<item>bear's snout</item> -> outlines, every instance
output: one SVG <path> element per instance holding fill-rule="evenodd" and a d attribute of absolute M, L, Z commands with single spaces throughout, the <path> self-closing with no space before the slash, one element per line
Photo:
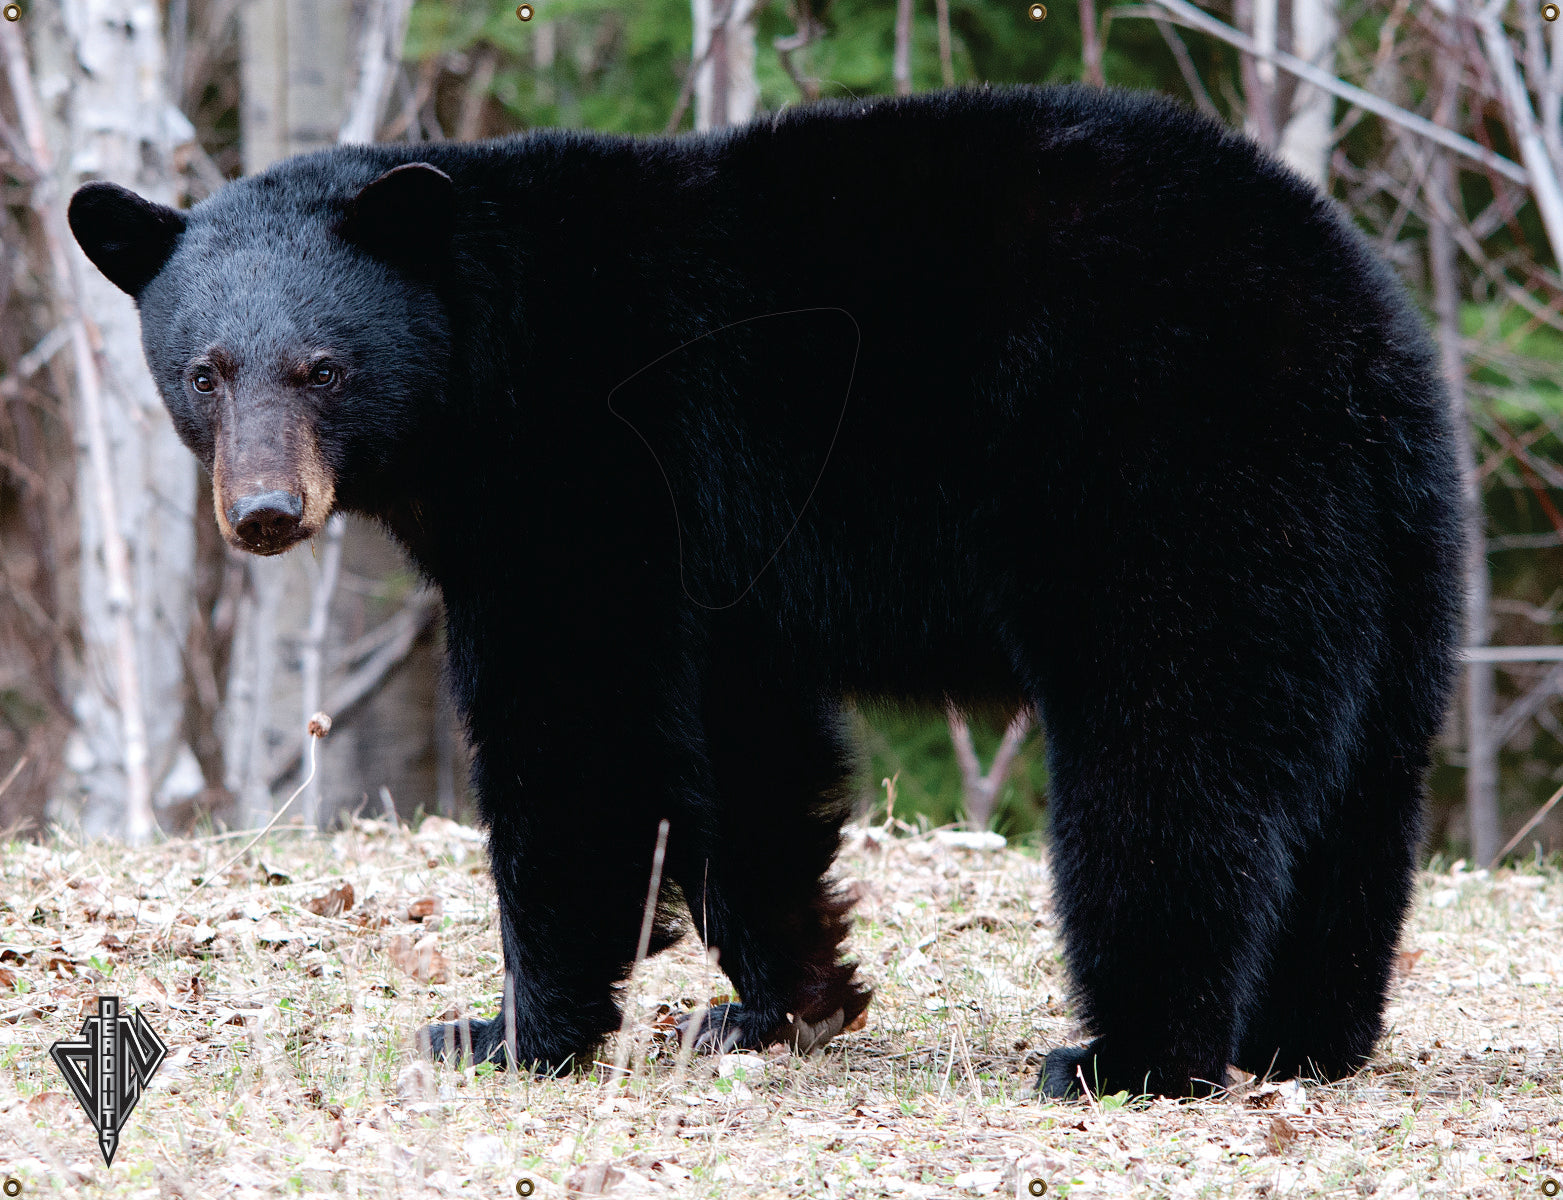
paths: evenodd
<path fill-rule="evenodd" d="M 229 524 L 247 549 L 255 553 L 266 555 L 282 552 L 299 540 L 301 520 L 304 508 L 302 497 L 284 490 L 270 490 L 245 496 L 233 503 L 227 513 Z"/>

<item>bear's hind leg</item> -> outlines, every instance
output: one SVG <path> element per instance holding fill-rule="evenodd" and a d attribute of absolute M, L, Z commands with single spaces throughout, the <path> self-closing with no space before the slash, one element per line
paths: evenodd
<path fill-rule="evenodd" d="M 1242 1019 L 1259 984 L 1284 902 L 1290 864 L 1284 838 L 1256 798 L 1245 797 L 1236 783 L 1219 779 L 1215 765 L 1105 745 L 1084 762 L 1050 724 L 1053 885 L 1079 1019 L 1097 1036 L 1084 1047 L 1062 1047 L 1049 1054 L 1038 1087 L 1055 1099 L 1079 1094 L 1081 1078 L 1092 1092 L 1184 1096 L 1205 1094 L 1224 1085 Z M 1216 800 L 1209 793 L 1218 787 L 1230 795 Z"/>
<path fill-rule="evenodd" d="M 699 1049 L 758 1049 L 784 1041 L 805 1052 L 822 1045 L 865 1010 L 871 993 L 854 978 L 854 964 L 839 961 L 839 948 L 850 929 L 850 902 L 837 896 L 825 877 L 838 849 L 840 827 L 846 815 L 847 757 L 835 725 L 835 709 L 821 698 L 771 692 L 749 685 L 713 692 L 703 711 L 712 798 L 699 800 L 673 860 L 674 873 L 688 901 L 691 918 L 738 992 L 740 1003 L 714 1006 L 695 1035 Z"/>
<path fill-rule="evenodd" d="M 1095 1040 L 1051 1052 L 1038 1086 L 1050 1098 L 1075 1095 L 1082 1081 L 1093 1092 L 1191 1096 L 1222 1088 L 1247 1014 L 1257 998 L 1286 907 L 1299 833 L 1320 784 L 1305 757 L 1308 731 L 1279 733 L 1278 706 L 1253 692 L 1243 677 L 1210 668 L 1214 655 L 1171 660 L 1146 651 L 1134 662 L 1114 662 L 1115 643 L 1105 639 L 1054 646 L 1051 676 L 1043 694 L 1052 781 L 1050 863 L 1077 1016 Z M 1125 653 L 1142 645 L 1125 634 Z"/>
<path fill-rule="evenodd" d="M 1339 1078 L 1358 1070 L 1369 1057 L 1378 1037 L 1395 954 L 1414 879 L 1414 857 L 1420 830 L 1421 776 L 1426 752 L 1396 755 L 1393 740 L 1370 734 L 1364 741 L 1374 764 L 1357 772 L 1335 812 L 1301 856 L 1294 873 L 1294 889 L 1266 981 L 1243 1036 L 1236 1064 L 1259 1076 Z"/>

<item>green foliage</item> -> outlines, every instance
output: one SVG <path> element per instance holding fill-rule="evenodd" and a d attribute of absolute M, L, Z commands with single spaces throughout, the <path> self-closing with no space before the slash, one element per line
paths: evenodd
<path fill-rule="evenodd" d="M 853 712 L 854 735 L 866 752 L 866 767 L 859 775 L 858 792 L 882 820 L 886 809 L 885 778 L 896 778 L 895 817 L 914 822 L 920 816 L 936 827 L 965 818 L 960 772 L 946 719 L 938 712 L 875 707 Z M 1034 729 L 1012 764 L 995 806 L 992 826 L 1007 837 L 1022 838 L 1039 832 L 1048 783 L 1043 736 Z M 989 767 L 1002 737 L 1003 725 L 993 720 L 972 719 L 972 740 L 984 769 Z"/>
<path fill-rule="evenodd" d="M 693 37 L 688 0 L 645 0 L 629 6 L 602 0 L 544 0 L 532 22 L 519 21 L 513 7 L 499 7 L 476 0 L 420 0 L 412 10 L 403 56 L 418 61 L 489 46 L 500 54 L 491 90 L 517 128 L 551 126 L 634 132 L 660 132 L 675 104 Z M 534 66 L 540 37 L 555 39 L 551 65 Z M 544 20 L 552 25 L 551 31 L 539 34 Z"/>
<path fill-rule="evenodd" d="M 1478 348 L 1471 357 L 1470 382 L 1488 393 L 1491 413 L 1526 428 L 1541 419 L 1563 417 L 1563 388 L 1558 384 L 1563 363 L 1563 331 L 1541 323 L 1520 305 L 1503 303 L 1487 304 L 1468 303 L 1461 306 L 1461 335 L 1478 341 Z"/>
<path fill-rule="evenodd" d="M 421 63 L 487 51 L 498 55 L 490 90 L 515 129 L 550 126 L 639 133 L 662 132 L 675 108 L 691 57 L 692 23 L 689 0 L 648 0 L 629 6 L 606 0 L 541 0 L 531 21 L 520 22 L 513 7 L 472 0 L 418 0 L 412 10 L 403 57 Z M 1026 4 L 1011 0 L 950 0 L 952 75 L 957 84 L 1073 81 L 1081 74 L 1081 38 L 1076 5 L 1058 3 L 1043 22 L 1029 20 Z M 881 0 L 836 0 L 825 8 L 825 35 L 792 55 L 793 68 L 803 80 L 815 80 L 822 97 L 854 97 L 892 92 L 896 7 Z M 1168 49 L 1153 23 L 1137 19 L 1110 21 L 1103 68 L 1111 83 L 1190 97 Z M 756 20 L 756 73 L 761 111 L 775 111 L 807 99 L 775 48 L 775 40 L 797 33 L 794 11 L 785 4 L 762 4 Z M 934 4 L 919 0 L 914 13 L 911 70 L 914 92 L 944 85 Z M 1231 57 L 1219 47 L 1189 46 L 1213 95 Z M 686 110 L 681 126 L 688 129 L 693 116 Z"/>

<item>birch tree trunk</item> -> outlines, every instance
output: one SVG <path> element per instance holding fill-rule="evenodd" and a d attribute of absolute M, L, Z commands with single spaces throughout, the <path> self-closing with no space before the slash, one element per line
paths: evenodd
<path fill-rule="evenodd" d="M 241 149 L 245 175 L 257 173 L 281 158 L 335 145 L 348 109 L 351 5 L 329 0 L 248 0 L 241 12 Z M 298 577 L 285 556 L 266 558 L 246 556 L 247 588 L 238 613 L 227 694 L 225 733 L 226 785 L 238 799 L 240 818 L 245 824 L 263 823 L 272 813 L 268 765 L 284 601 L 290 579 Z M 319 655 L 325 637 L 324 616 L 317 638 L 305 627 L 304 656 Z M 323 770 L 312 787 L 312 801 L 318 805 Z"/>
<path fill-rule="evenodd" d="M 398 65 L 412 0 L 370 0 L 361 10 L 357 40 L 354 36 L 354 6 L 334 0 L 250 0 L 241 17 L 243 95 L 241 110 L 243 163 L 246 174 L 259 172 L 280 158 L 340 144 L 372 142 Z M 253 825 L 271 816 L 275 737 L 307 741 L 307 718 L 324 704 L 330 619 L 344 543 L 380 537 L 370 526 L 350 526 L 339 513 L 323 531 L 318 562 L 294 554 L 265 559 L 246 556 L 249 588 L 239 610 L 229 678 L 225 736 L 229 787 L 239 798 L 243 821 Z M 324 757 L 303 797 L 302 819 L 318 826 L 326 816 L 332 755 Z M 299 646 L 298 678 L 279 661 L 287 644 Z M 286 714 L 300 713 L 296 728 Z"/>
<path fill-rule="evenodd" d="M 1322 90 L 1299 80 L 1290 114 L 1282 129 L 1278 151 L 1280 157 L 1301 174 L 1321 187 L 1326 187 L 1332 143 L 1333 96 Z M 1291 0 L 1292 53 L 1327 71 L 1334 72 L 1335 48 L 1338 32 L 1337 0 Z"/>
<path fill-rule="evenodd" d="M 176 759 L 181 743 L 184 646 L 193 584 L 195 463 L 176 435 L 146 367 L 134 303 L 89 266 L 71 242 L 72 274 L 101 372 L 97 414 L 83 412 L 76 484 L 81 532 L 79 575 L 83 661 L 71 701 L 77 725 L 69 760 L 84 791 L 79 818 L 84 833 L 144 841 L 154 830 L 153 793 Z M 175 202 L 173 153 L 196 136 L 167 94 L 159 7 L 148 0 L 68 0 L 57 9 L 62 22 L 38 21 L 36 35 L 41 91 L 65 96 L 66 129 L 59 131 L 60 197 L 88 179 L 110 179 L 164 204 Z M 93 415 L 101 424 L 101 466 L 93 463 Z M 112 492 L 108 503 L 93 502 L 105 486 Z M 116 540 L 104 520 L 108 515 L 118 527 Z"/>
<path fill-rule="evenodd" d="M 1242 54 L 1240 62 L 1240 72 L 1247 113 L 1244 130 L 1264 147 L 1272 149 L 1276 146 L 1274 103 L 1275 73 L 1273 65 L 1250 54 Z M 1238 29 L 1251 35 L 1261 49 L 1274 51 L 1275 47 L 1275 18 L 1277 0 L 1234 0 L 1234 23 Z"/>
<path fill-rule="evenodd" d="M 694 77 L 695 129 L 704 130 L 750 121 L 756 109 L 758 93 L 755 71 L 755 0 L 691 0 L 694 34 L 692 51 L 697 67 Z"/>

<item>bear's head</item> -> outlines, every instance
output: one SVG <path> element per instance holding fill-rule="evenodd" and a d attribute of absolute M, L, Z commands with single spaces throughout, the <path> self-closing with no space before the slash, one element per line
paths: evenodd
<path fill-rule="evenodd" d="M 449 176 L 426 162 L 389 168 L 367 149 L 303 156 L 228 186 L 186 213 L 155 204 L 111 182 L 88 183 L 73 194 L 69 224 L 84 252 L 110 281 L 137 300 L 147 361 L 182 440 L 198 457 L 211 477 L 217 521 L 226 540 L 236 548 L 263 555 L 277 554 L 316 534 L 335 508 L 382 513 L 389 498 L 406 491 L 423 445 L 420 436 L 443 401 L 450 332 L 439 285 L 453 220 L 454 190 Z"/>

